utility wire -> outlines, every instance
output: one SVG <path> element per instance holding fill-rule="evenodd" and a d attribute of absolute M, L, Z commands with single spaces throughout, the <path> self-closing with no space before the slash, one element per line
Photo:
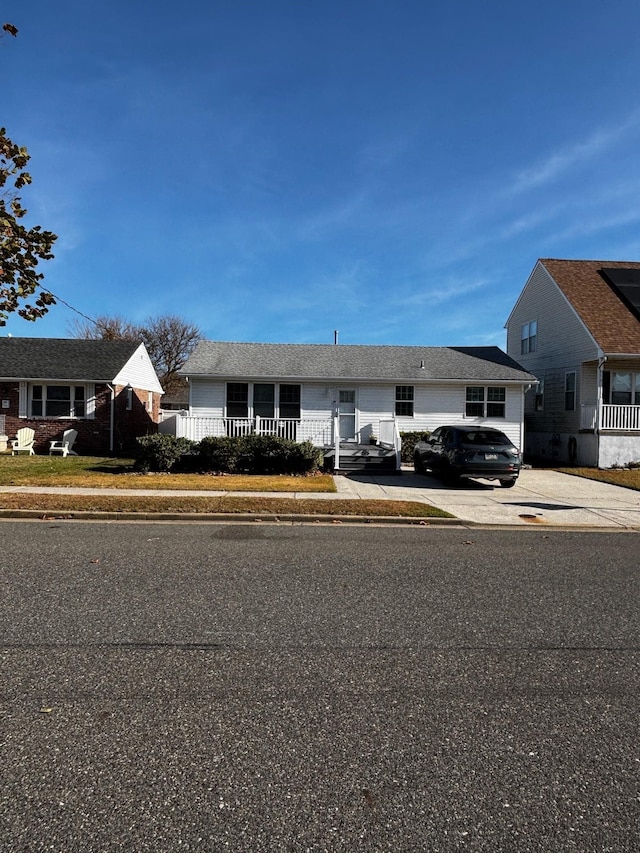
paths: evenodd
<path fill-rule="evenodd" d="M 39 284 L 40 289 L 49 294 L 58 302 L 64 305 L 71 310 L 103 331 L 108 331 L 108 328 L 96 320 L 88 316 L 57 295 L 47 288 L 46 288 Z"/>

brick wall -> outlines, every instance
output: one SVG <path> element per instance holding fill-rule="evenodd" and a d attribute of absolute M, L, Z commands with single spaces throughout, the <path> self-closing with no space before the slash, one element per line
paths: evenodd
<path fill-rule="evenodd" d="M 96 384 L 96 402 L 94 419 L 63 419 L 47 420 L 40 418 L 19 418 L 19 384 L 6 382 L 0 384 L 0 413 L 5 415 L 6 433 L 11 440 L 20 428 L 29 427 L 35 430 L 35 453 L 48 453 L 50 440 L 60 440 L 65 430 L 72 428 L 79 432 L 73 449 L 81 455 L 110 455 L 111 392 L 106 384 Z M 160 395 L 152 394 L 151 411 L 147 411 L 149 392 L 133 388 L 131 396 L 131 410 L 127 409 L 128 395 L 127 389 L 117 385 L 115 389 L 113 454 L 129 453 L 135 445 L 135 437 L 157 431 Z M 8 401 L 9 405 L 5 407 L 4 401 Z"/>

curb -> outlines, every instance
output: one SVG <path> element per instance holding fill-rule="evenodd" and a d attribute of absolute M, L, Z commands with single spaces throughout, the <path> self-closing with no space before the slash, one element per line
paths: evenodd
<path fill-rule="evenodd" d="M 27 519 L 47 521 L 143 521 L 219 523 L 261 523 L 319 524 L 340 525 L 344 524 L 375 525 L 379 524 L 386 525 L 465 527 L 478 526 L 475 522 L 466 522 L 457 518 L 392 516 L 349 516 L 313 514 L 229 513 L 164 513 L 144 512 L 56 511 L 5 509 L 0 509 L 0 519 Z"/>
<path fill-rule="evenodd" d="M 394 526 L 513 531 L 559 532 L 624 533 L 640 533 L 640 526 L 618 527 L 546 523 L 533 525 L 480 522 L 456 518 L 385 516 L 346 516 L 310 514 L 186 513 L 103 512 L 97 511 L 46 512 L 38 510 L 0 509 L 0 520 L 28 520 L 49 522 L 56 521 L 92 521 L 146 523 L 152 522 L 228 524 L 238 523 L 267 524 L 281 525 L 285 524 L 341 526 Z"/>

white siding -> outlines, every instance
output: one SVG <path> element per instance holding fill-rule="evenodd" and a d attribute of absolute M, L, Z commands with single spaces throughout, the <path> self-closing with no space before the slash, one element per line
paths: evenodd
<path fill-rule="evenodd" d="M 523 395 L 522 386 L 506 386 L 505 418 L 486 419 L 465 417 L 466 384 L 455 384 L 414 385 L 414 417 L 397 417 L 399 431 L 430 431 L 444 424 L 480 424 L 492 426 L 506 433 L 518 447 L 522 447 L 522 417 Z M 379 422 L 394 417 L 396 385 L 335 383 L 331 385 L 310 382 L 301 384 L 301 418 L 306 419 L 323 419 L 332 417 L 339 388 L 354 388 L 356 392 L 357 418 L 356 427 L 361 440 L 366 442 L 370 433 L 379 434 Z M 204 417 L 223 417 L 225 413 L 226 381 L 191 378 L 190 384 L 190 415 Z"/>
<path fill-rule="evenodd" d="M 143 343 L 140 346 L 113 380 L 114 384 L 124 386 L 128 384 L 134 388 L 151 391 L 162 394 L 163 390 L 158 379 L 157 375 Z"/>
<path fill-rule="evenodd" d="M 580 408 L 582 403 L 595 404 L 597 394 L 591 375 L 582 373 L 583 362 L 597 362 L 599 350 L 593 338 L 544 267 L 538 263 L 523 291 L 509 319 L 507 327 L 507 351 L 510 356 L 539 379 L 544 379 L 544 408 L 542 412 L 534 412 L 535 389 L 529 392 L 526 402 L 527 430 L 554 433 L 572 433 L 580 428 Z M 520 354 L 522 324 L 537 320 L 537 347 L 534 353 Z M 570 371 L 576 371 L 576 405 L 574 412 L 565 412 L 565 374 Z"/>
<path fill-rule="evenodd" d="M 190 414 L 194 416 L 211 417 L 221 417 L 225 416 L 226 392 L 226 382 L 218 380 L 200 379 L 192 378 L 189 383 L 190 395 Z"/>
<path fill-rule="evenodd" d="M 337 392 L 335 388 L 321 383 L 303 383 L 301 389 L 301 417 L 309 419 L 319 419 L 331 417 L 333 413 Z"/>

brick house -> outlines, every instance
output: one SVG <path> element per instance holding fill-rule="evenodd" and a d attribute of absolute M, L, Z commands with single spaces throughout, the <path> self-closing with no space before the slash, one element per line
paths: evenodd
<path fill-rule="evenodd" d="M 29 427 L 35 430 L 35 450 L 41 454 L 48 451 L 50 441 L 61 438 L 65 429 L 74 428 L 79 432 L 73 449 L 82 455 L 107 455 L 130 451 L 136 437 L 157 431 L 162 389 L 144 344 L 132 341 L 0 337 L 0 431 L 12 438 L 21 427 Z"/>

